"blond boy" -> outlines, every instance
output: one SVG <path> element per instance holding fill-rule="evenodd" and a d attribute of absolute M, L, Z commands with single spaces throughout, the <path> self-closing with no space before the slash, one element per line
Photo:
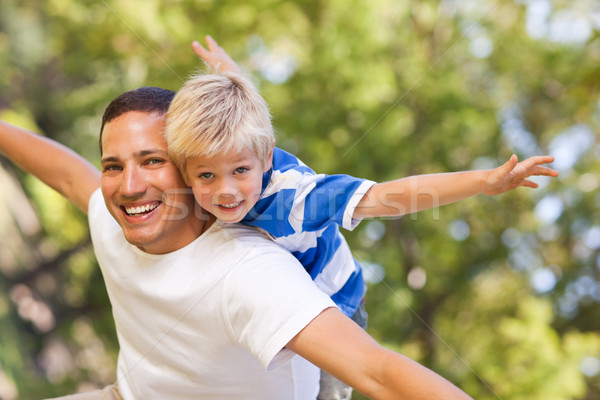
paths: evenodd
<path fill-rule="evenodd" d="M 538 187 L 526 178 L 532 175 L 558 176 L 555 171 L 541 165 L 553 161 L 553 157 L 543 156 L 533 157 L 519 163 L 514 155 L 508 162 L 493 170 L 475 171 L 415 176 L 379 184 L 350 176 L 317 174 L 294 156 L 274 146 L 275 140 L 268 107 L 252 83 L 237 72 L 199 74 L 191 77 L 177 94 L 169 108 L 166 133 L 169 153 L 201 206 L 222 221 L 230 223 L 240 222 L 260 228 L 268 233 L 299 260 L 320 289 L 332 298 L 341 311 L 364 328 L 366 324 L 364 301 L 366 287 L 361 270 L 339 230 L 339 225 L 351 231 L 365 217 L 397 216 L 439 206 L 482 193 L 499 194 L 520 186 Z M 320 399 L 350 399 L 351 389 L 323 372 Z"/>

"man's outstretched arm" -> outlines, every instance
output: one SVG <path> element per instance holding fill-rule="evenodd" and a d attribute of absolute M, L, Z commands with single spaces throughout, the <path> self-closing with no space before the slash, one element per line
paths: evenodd
<path fill-rule="evenodd" d="M 320 368 L 330 373 L 372 399 L 417 400 L 443 399 L 448 400 L 471 400 L 473 399 L 444 378 L 407 357 L 384 348 L 380 345 L 356 324 L 335 308 L 328 308 L 321 313 L 289 342 L 286 347 L 298 354 Z"/>
<path fill-rule="evenodd" d="M 60 193 L 83 211 L 87 213 L 88 202 L 91 195 L 100 185 L 100 172 L 93 165 L 78 154 L 60 143 L 7 123 L 0 120 L 0 152 L 20 168 L 36 177 Z"/>

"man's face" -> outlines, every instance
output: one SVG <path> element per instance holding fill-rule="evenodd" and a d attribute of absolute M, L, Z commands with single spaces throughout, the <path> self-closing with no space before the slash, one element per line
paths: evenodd
<path fill-rule="evenodd" d="M 121 227 L 128 241 L 148 253 L 161 254 L 177 250 L 188 244 L 200 235 L 204 226 L 204 221 L 196 216 L 194 200 L 190 190 L 186 186 L 177 168 L 169 159 L 163 133 L 166 116 L 155 113 L 129 112 L 120 116 L 104 126 L 102 141 L 103 156 L 101 161 L 102 169 L 101 189 L 108 209 Z"/>

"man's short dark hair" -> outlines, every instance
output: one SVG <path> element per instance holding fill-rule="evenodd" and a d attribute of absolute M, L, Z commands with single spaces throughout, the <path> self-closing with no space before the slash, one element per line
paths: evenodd
<path fill-rule="evenodd" d="M 175 91 L 154 87 L 147 86 L 132 90 L 124 93 L 115 98 L 107 107 L 103 115 L 99 140 L 100 152 L 102 155 L 102 133 L 105 125 L 120 116 L 128 112 L 135 111 L 149 113 L 157 113 L 162 115 L 166 115 L 168 109 L 175 95 Z"/>

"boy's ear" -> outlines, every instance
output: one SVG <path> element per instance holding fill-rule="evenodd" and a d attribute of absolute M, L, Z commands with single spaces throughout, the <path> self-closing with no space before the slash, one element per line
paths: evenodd
<path fill-rule="evenodd" d="M 188 187 L 191 187 L 190 181 L 187 173 L 186 170 L 185 163 L 184 165 L 179 171 L 185 183 Z"/>
<path fill-rule="evenodd" d="M 273 140 L 271 148 L 267 161 L 266 165 L 264 167 L 264 171 L 265 173 L 271 169 L 273 162 L 273 152 L 275 145 L 275 140 Z"/>

